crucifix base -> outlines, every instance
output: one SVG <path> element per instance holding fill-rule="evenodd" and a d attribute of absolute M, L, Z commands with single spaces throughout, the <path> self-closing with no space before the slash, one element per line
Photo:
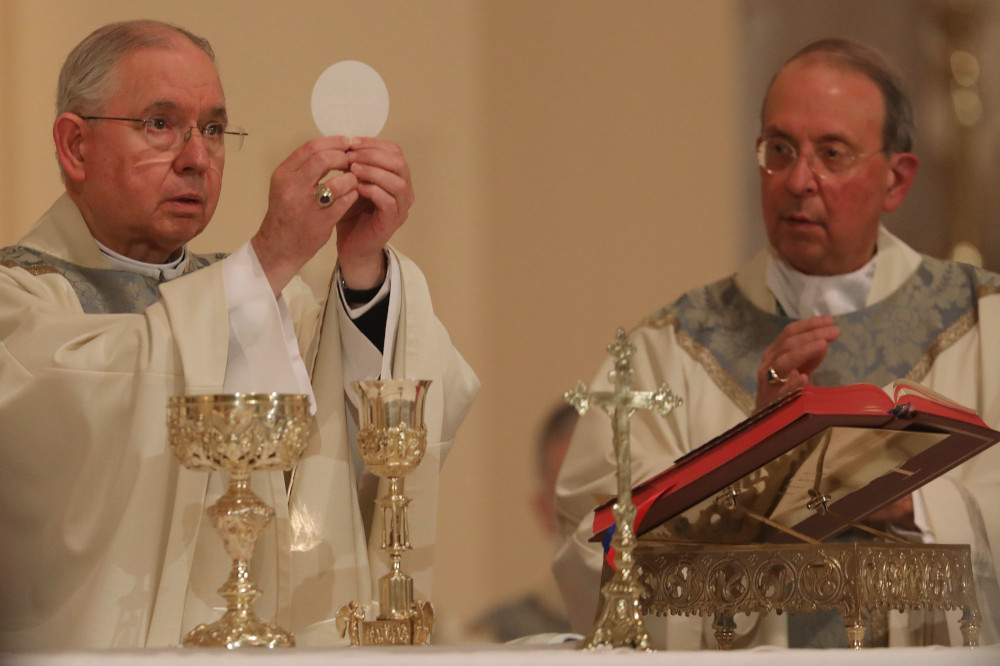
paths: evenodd
<path fill-rule="evenodd" d="M 592 633 L 585 642 L 585 648 L 590 649 L 605 647 L 625 647 L 641 650 L 650 650 L 649 637 L 643 621 L 643 612 L 640 599 L 641 589 L 630 571 L 619 569 L 610 580 L 606 581 L 601 590 L 602 600 L 601 610 Z"/>

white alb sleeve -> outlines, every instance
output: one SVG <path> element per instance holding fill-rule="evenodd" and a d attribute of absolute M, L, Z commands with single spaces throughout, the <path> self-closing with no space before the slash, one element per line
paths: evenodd
<path fill-rule="evenodd" d="M 260 392 L 301 393 L 310 396 L 311 409 L 315 412 L 315 402 L 307 370 L 299 352 L 298 343 L 287 306 L 282 298 L 275 298 L 270 285 L 249 241 L 223 261 L 223 276 L 229 314 L 229 350 L 223 390 L 228 393 L 239 392 Z"/>

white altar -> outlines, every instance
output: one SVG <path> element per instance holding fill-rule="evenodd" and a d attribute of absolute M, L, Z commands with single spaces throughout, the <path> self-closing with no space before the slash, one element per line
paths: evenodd
<path fill-rule="evenodd" d="M 609 663 L 619 666 L 659 664 L 693 666 L 800 666 L 805 663 L 859 666 L 941 666 L 997 666 L 1000 662 L 1000 645 L 977 648 L 950 647 L 802 650 L 778 648 L 760 648 L 751 650 L 679 652 L 635 652 L 627 649 L 582 651 L 569 644 L 549 646 L 507 644 L 451 647 L 374 647 L 319 649 L 296 648 L 269 650 L 251 648 L 233 652 L 211 649 L 172 649 L 6 654 L 0 654 L 0 665 L 12 666 L 213 666 L 222 664 L 244 666 L 328 666 L 332 663 L 354 666 L 501 666 L 594 666 Z"/>

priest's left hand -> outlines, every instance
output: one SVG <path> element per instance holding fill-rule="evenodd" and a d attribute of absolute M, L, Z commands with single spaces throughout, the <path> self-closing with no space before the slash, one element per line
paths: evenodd
<path fill-rule="evenodd" d="M 359 198 L 336 225 L 338 259 L 342 275 L 348 288 L 362 290 L 376 287 L 385 280 L 385 266 L 383 249 L 397 229 L 403 224 L 414 201 L 414 195 L 409 167 L 399 145 L 374 138 L 352 138 L 347 155 L 350 172 L 357 177 Z"/>
<path fill-rule="evenodd" d="M 792 322 L 781 333 L 774 343 L 766 349 L 757 372 L 756 408 L 760 409 L 781 397 L 808 384 L 812 374 L 825 358 L 830 342 L 838 337 L 839 331 L 830 316 L 818 316 Z M 772 369 L 777 376 L 777 381 L 769 377 Z"/>

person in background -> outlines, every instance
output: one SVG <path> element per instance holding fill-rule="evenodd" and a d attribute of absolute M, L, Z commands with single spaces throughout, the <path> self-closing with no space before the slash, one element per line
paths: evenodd
<path fill-rule="evenodd" d="M 542 634 L 567 634 L 570 630 L 569 621 L 551 575 L 547 577 L 522 596 L 503 602 L 488 610 L 477 618 L 470 630 L 475 639 L 492 642 L 506 642 Z M 570 442 L 578 417 L 577 411 L 571 405 L 563 403 L 552 409 L 543 424 L 536 441 L 536 489 L 529 498 L 536 517 L 546 536 L 550 539 L 554 537 L 557 524 L 554 507 L 556 479 Z"/>

